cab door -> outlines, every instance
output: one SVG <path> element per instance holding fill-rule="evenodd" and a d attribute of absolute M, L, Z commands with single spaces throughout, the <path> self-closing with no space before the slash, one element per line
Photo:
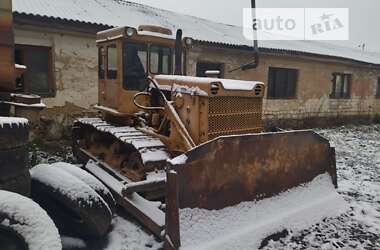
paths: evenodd
<path fill-rule="evenodd" d="M 103 69 L 104 75 L 102 80 L 99 76 L 99 100 L 101 100 L 101 105 L 105 106 L 109 108 L 118 109 L 118 95 L 120 87 L 120 82 L 118 68 L 118 49 L 116 43 L 112 43 L 101 47 L 102 52 L 104 55 L 102 60 L 104 60 L 104 71 Z"/>

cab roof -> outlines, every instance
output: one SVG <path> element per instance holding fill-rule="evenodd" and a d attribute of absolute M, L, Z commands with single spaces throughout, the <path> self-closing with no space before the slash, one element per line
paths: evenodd
<path fill-rule="evenodd" d="M 159 38 L 167 40 L 175 40 L 175 36 L 171 30 L 167 28 L 159 26 L 151 25 L 140 25 L 137 29 L 127 26 L 113 28 L 106 30 L 98 32 L 96 36 L 96 42 L 103 42 L 117 39 L 122 38 L 135 38 L 138 36 L 143 36 L 155 38 Z"/>

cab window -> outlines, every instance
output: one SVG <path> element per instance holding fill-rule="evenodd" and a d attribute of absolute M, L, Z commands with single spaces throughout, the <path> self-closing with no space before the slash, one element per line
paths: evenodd
<path fill-rule="evenodd" d="M 154 45 L 153 44 L 150 48 L 150 72 L 153 74 L 171 74 L 172 68 L 172 52 L 170 47 Z"/>
<path fill-rule="evenodd" d="M 107 47 L 107 79 L 116 79 L 117 77 L 117 50 L 116 45 L 111 45 Z"/>
<path fill-rule="evenodd" d="M 143 44 L 124 43 L 124 48 L 123 56 L 124 64 L 123 62 L 124 67 L 123 72 L 124 72 L 124 76 L 123 84 L 125 89 L 132 90 L 136 90 L 140 91 L 145 90 L 148 84 L 147 75 L 147 46 Z"/>

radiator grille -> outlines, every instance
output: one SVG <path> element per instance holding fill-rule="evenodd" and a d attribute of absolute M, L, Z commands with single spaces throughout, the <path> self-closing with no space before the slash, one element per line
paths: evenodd
<path fill-rule="evenodd" d="M 262 99 L 260 98 L 227 97 L 213 97 L 209 99 L 209 108 L 208 121 L 209 125 L 208 138 L 211 139 L 224 135 L 240 134 L 249 133 L 261 132 L 263 128 L 262 121 Z"/>

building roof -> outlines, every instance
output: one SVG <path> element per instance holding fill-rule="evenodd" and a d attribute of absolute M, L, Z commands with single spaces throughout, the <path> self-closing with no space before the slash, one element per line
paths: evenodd
<path fill-rule="evenodd" d="M 252 46 L 252 41 L 246 39 L 243 35 L 242 27 L 214 22 L 205 19 L 139 4 L 121 0 L 13 0 L 13 12 L 19 14 L 23 14 L 31 16 L 52 18 L 66 21 L 70 21 L 114 27 L 123 26 L 137 27 L 142 24 L 159 25 L 175 30 L 181 28 L 183 31 L 184 36 L 193 38 L 199 42 L 217 46 L 222 46 L 248 48 Z M 380 54 L 353 49 L 316 41 L 272 41 L 267 40 L 259 42 L 259 47 L 266 51 L 278 53 L 295 54 L 307 54 L 326 56 L 341 59 L 347 59 L 353 61 L 371 64 L 380 65 Z"/>

